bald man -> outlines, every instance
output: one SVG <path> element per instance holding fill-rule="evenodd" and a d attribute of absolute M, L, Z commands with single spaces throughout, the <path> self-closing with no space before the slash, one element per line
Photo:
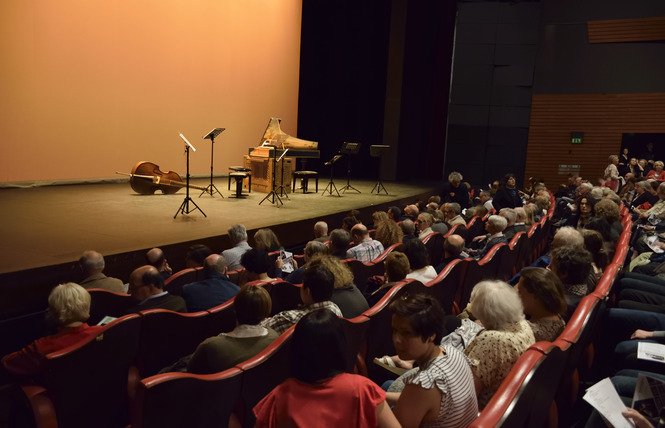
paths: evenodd
<path fill-rule="evenodd" d="M 163 252 L 160 248 L 153 248 L 146 253 L 146 260 L 147 264 L 155 267 L 160 273 L 165 280 L 169 278 L 172 274 L 172 270 L 170 266 L 167 261 Z"/>
<path fill-rule="evenodd" d="M 375 240 L 370 237 L 367 227 L 360 223 L 354 226 L 351 230 L 352 241 L 357 245 L 347 250 L 347 258 L 354 258 L 363 262 L 364 263 L 369 263 L 383 253 L 384 248 L 380 241 Z"/>
<path fill-rule="evenodd" d="M 84 278 L 79 284 L 86 289 L 96 288 L 118 293 L 126 293 L 126 288 L 121 280 L 113 277 L 108 277 L 102 273 L 105 267 L 105 262 L 103 256 L 96 251 L 88 250 L 83 253 L 79 260 L 79 264 L 82 270 Z"/>
<path fill-rule="evenodd" d="M 464 238 L 459 235 L 453 234 L 445 239 L 443 246 L 444 251 L 443 258 L 440 264 L 435 267 L 437 274 L 441 272 L 452 261 L 458 259 L 462 259 L 466 256 L 463 252 L 465 246 L 465 242 Z"/>
<path fill-rule="evenodd" d="M 227 266 L 226 261 L 223 256 L 216 254 L 210 254 L 204 261 L 203 267 L 204 279 L 199 281 L 184 285 L 182 293 L 189 311 L 193 312 L 206 310 L 226 302 L 235 296 L 240 288 L 226 277 Z"/>
<path fill-rule="evenodd" d="M 164 280 L 157 269 L 154 266 L 146 265 L 136 269 L 131 273 L 129 283 L 129 293 L 138 301 L 137 305 L 127 310 L 128 313 L 133 313 L 149 309 L 166 309 L 178 312 L 187 312 L 187 308 L 184 300 L 182 297 L 170 294 L 164 290 Z"/>

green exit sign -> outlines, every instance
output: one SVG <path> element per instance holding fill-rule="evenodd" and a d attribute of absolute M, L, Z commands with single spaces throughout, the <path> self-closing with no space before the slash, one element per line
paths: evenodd
<path fill-rule="evenodd" d="M 571 142 L 574 144 L 581 144 L 583 139 L 584 133 L 582 132 L 571 132 Z"/>

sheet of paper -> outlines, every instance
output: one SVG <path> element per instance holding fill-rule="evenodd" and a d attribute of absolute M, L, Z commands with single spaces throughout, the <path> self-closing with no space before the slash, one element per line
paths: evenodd
<path fill-rule="evenodd" d="M 638 359 L 640 359 L 665 363 L 665 345 L 657 343 L 645 342 L 639 342 L 638 345 L 637 355 Z"/>
<path fill-rule="evenodd" d="M 583 398 L 586 401 L 596 409 L 603 417 L 609 421 L 614 428 L 633 428 L 633 425 L 621 414 L 626 408 L 611 382 L 609 378 L 605 378 L 588 389 Z"/>

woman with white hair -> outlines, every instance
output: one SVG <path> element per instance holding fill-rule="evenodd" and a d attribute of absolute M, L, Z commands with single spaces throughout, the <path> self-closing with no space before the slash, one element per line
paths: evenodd
<path fill-rule="evenodd" d="M 516 290 L 505 282 L 499 281 L 482 281 L 473 288 L 470 300 L 474 315 L 485 330 L 480 332 L 464 351 L 471 362 L 479 408 L 484 408 L 509 372 L 516 361 L 535 341 L 533 332 L 525 319 L 523 305 Z"/>
<path fill-rule="evenodd" d="M 616 192 L 618 189 L 620 177 L 619 172 L 617 166 L 619 163 L 619 157 L 616 155 L 610 155 L 608 159 L 609 164 L 604 171 L 604 177 L 603 177 L 605 181 L 604 186 L 609 188 Z"/>
<path fill-rule="evenodd" d="M 39 339 L 21 350 L 3 357 L 2 364 L 7 371 L 18 376 L 30 376 L 39 374 L 43 369 L 45 355 L 68 347 L 97 335 L 103 326 L 89 326 L 85 322 L 89 317 L 91 298 L 87 290 L 75 283 L 66 283 L 57 286 L 51 292 L 48 298 L 49 308 L 49 314 L 58 324 L 61 328 L 57 334 Z"/>

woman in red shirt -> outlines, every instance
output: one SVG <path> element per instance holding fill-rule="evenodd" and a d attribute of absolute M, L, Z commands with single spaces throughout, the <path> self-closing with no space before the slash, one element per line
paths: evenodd
<path fill-rule="evenodd" d="M 649 172 L 646 177 L 648 179 L 653 178 L 660 182 L 664 182 L 665 180 L 665 171 L 663 171 L 664 165 L 665 164 L 661 161 L 656 161 L 654 164 L 654 169 L 650 171 Z"/>

